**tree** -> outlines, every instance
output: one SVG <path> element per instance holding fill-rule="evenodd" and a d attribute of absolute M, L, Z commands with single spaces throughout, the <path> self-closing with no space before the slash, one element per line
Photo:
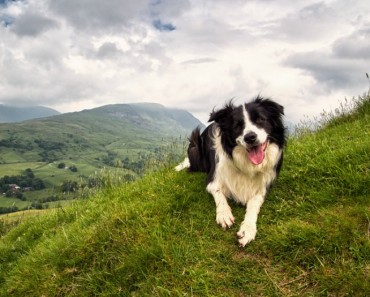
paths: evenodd
<path fill-rule="evenodd" d="M 40 190 L 45 188 L 45 185 L 43 181 L 39 178 L 35 178 L 34 180 L 33 178 L 32 185 L 31 183 L 32 188 L 36 190 Z"/>
<path fill-rule="evenodd" d="M 76 166 L 74 165 L 70 166 L 69 169 L 73 172 L 77 172 L 78 171 Z"/>
<path fill-rule="evenodd" d="M 63 183 L 61 187 L 63 192 L 74 192 L 78 189 L 78 185 L 76 181 L 67 181 L 63 182 Z"/>
<path fill-rule="evenodd" d="M 25 170 L 24 173 L 25 176 L 31 179 L 34 178 L 34 174 L 30 168 L 29 168 Z"/>
<path fill-rule="evenodd" d="M 21 191 L 17 191 L 16 193 L 15 191 L 15 197 L 23 201 L 27 200 L 24 198 L 26 197 L 24 197 L 22 192 Z"/>

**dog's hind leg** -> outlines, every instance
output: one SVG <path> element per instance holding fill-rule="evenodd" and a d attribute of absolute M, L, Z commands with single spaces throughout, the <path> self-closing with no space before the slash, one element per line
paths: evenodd
<path fill-rule="evenodd" d="M 190 163 L 189 158 L 185 158 L 184 161 L 183 161 L 175 167 L 176 172 L 177 171 L 180 171 L 187 168 L 190 168 Z"/>

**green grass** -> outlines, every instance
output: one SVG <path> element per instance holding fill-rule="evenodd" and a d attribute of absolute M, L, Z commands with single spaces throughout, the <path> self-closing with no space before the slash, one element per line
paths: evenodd
<path fill-rule="evenodd" d="M 27 208 L 30 204 L 30 202 L 28 201 L 23 201 L 19 199 L 10 197 L 6 197 L 1 194 L 0 197 L 0 205 L 3 207 L 10 207 L 15 206 L 21 209 Z"/>
<path fill-rule="evenodd" d="M 120 184 L 109 182 L 89 199 L 74 202 L 70 205 L 29 219 L 5 233 L 0 242 L 0 296 L 7 296 L 300 296 L 370 296 L 370 180 L 369 176 L 370 158 L 370 101 L 367 97 L 358 108 L 349 115 L 329 120 L 316 132 L 302 134 L 289 140 L 282 172 L 259 213 L 257 238 L 243 249 L 238 248 L 236 233 L 245 211 L 241 206 L 232 205 L 237 224 L 225 232 L 215 222 L 215 208 L 213 200 L 205 191 L 205 176 L 201 174 L 178 173 L 169 168 L 149 174 L 134 183 Z"/>
<path fill-rule="evenodd" d="M 31 168 L 36 176 L 44 181 L 47 188 L 54 191 L 59 188 L 63 182 L 72 181 L 81 182 L 82 177 L 87 178 L 106 167 L 115 170 L 127 157 L 126 168 L 121 170 L 123 176 L 129 174 L 134 176 L 141 175 L 145 168 L 142 164 L 146 164 L 166 153 L 173 140 L 183 137 L 191 131 L 190 127 L 201 123 L 185 111 L 167 109 L 162 106 L 154 104 L 137 104 L 131 105 L 123 104 L 121 105 L 105 106 L 100 108 L 74 113 L 63 114 L 56 116 L 9 124 L 0 123 L 0 178 L 6 175 L 18 175 L 27 168 Z M 78 172 L 57 169 L 57 164 L 63 162 L 68 166 L 74 165 L 78 168 Z M 31 196 L 39 195 L 42 199 L 43 191 Z M 178 154 L 183 151 L 179 144 Z M 0 199 L 0 207 L 6 206 L 1 204 Z M 25 194 L 28 200 L 29 194 Z"/>
<path fill-rule="evenodd" d="M 62 160 L 52 163 L 34 162 L 7 164 L 0 164 L 0 171 L 5 175 L 20 175 L 26 168 L 31 168 L 36 177 L 41 178 L 45 184 L 46 188 L 42 190 L 32 191 L 26 191 L 22 193 L 25 198 L 25 201 L 15 198 L 9 198 L 4 196 L 0 192 L 0 207 L 5 207 L 16 206 L 20 210 L 26 209 L 31 207 L 33 202 L 38 202 L 55 195 L 62 199 L 72 199 L 79 198 L 78 193 L 63 193 L 61 187 L 64 181 L 75 181 L 80 185 L 84 184 L 90 177 L 98 178 L 102 175 L 105 175 L 105 169 L 99 169 L 86 163 L 83 161 L 72 162 L 69 160 Z M 122 177 L 127 174 L 132 174 L 132 172 L 126 169 L 120 168 L 110 168 L 106 170 Z M 58 164 L 63 161 L 68 167 L 73 165 L 78 168 L 78 172 L 73 172 L 67 168 L 63 169 L 59 169 Z M 50 207 L 59 206 L 58 202 L 53 203 L 47 202 L 42 204 L 44 208 L 46 204 Z"/>
<path fill-rule="evenodd" d="M 44 210 L 29 210 L 21 211 L 13 213 L 9 213 L 0 215 L 0 219 L 5 223 L 18 223 L 26 220 L 30 218 L 31 217 L 40 215 L 50 211 L 51 210 L 42 209 Z"/>
<path fill-rule="evenodd" d="M 0 168 L 2 175 L 10 175 L 8 176 L 14 175 L 18 175 L 22 173 L 25 169 L 29 168 L 33 170 L 37 170 L 37 169 L 46 165 L 46 163 L 42 162 L 17 162 L 13 163 L 5 164 L 0 164 Z"/>

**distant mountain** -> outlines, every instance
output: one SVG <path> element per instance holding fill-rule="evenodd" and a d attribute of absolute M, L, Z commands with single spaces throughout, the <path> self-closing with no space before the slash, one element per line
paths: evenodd
<path fill-rule="evenodd" d="M 160 133 L 164 136 L 178 136 L 187 134 L 198 125 L 202 126 L 202 123 L 190 113 L 184 110 L 171 108 L 167 108 L 160 104 L 156 103 L 134 103 L 132 104 L 119 104 L 109 105 L 82 112 L 83 113 L 87 112 L 96 115 L 107 116 L 118 121 L 120 123 L 133 124 L 138 128 L 148 131 L 155 131 Z"/>
<path fill-rule="evenodd" d="M 47 117 L 57 115 L 61 113 L 53 109 L 47 107 L 39 106 L 31 106 L 23 107 L 11 106 L 0 104 L 0 123 L 10 123 L 19 122 L 32 119 Z"/>
<path fill-rule="evenodd" d="M 159 104 L 151 103 L 143 103 L 139 104 L 124 104 L 108 105 L 93 109 L 79 112 L 62 114 L 50 117 L 30 120 L 18 123 L 0 124 L 0 164 L 7 164 L 17 162 L 51 162 L 61 160 L 68 160 L 75 163 L 85 163 L 95 168 L 99 168 L 108 165 L 115 166 L 116 162 L 129 158 L 134 161 L 141 152 L 158 152 L 159 148 L 176 138 L 183 141 L 185 136 L 190 134 L 191 130 L 197 126 L 203 126 L 201 122 L 185 110 L 167 108 Z"/>

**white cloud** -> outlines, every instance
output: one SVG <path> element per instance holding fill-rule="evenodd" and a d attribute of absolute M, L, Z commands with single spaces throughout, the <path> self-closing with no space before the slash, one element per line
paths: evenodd
<path fill-rule="evenodd" d="M 369 86 L 364 73 L 369 71 L 366 67 L 370 64 L 369 41 L 370 24 L 367 17 L 370 12 L 370 3 L 365 0 L 290 1 L 194 0 L 171 1 L 167 0 L 112 1 L 82 0 L 30 0 L 12 2 L 0 7 L 0 26 L 0 103 L 34 103 L 53 107 L 61 111 L 72 111 L 95 107 L 103 104 L 142 101 L 155 101 L 170 106 L 188 109 L 205 122 L 211 109 L 234 97 L 237 102 L 248 100 L 258 94 L 274 98 L 284 105 L 289 119 L 297 121 L 304 115 L 318 114 L 324 108 L 336 108 L 339 100 L 360 94 Z"/>

